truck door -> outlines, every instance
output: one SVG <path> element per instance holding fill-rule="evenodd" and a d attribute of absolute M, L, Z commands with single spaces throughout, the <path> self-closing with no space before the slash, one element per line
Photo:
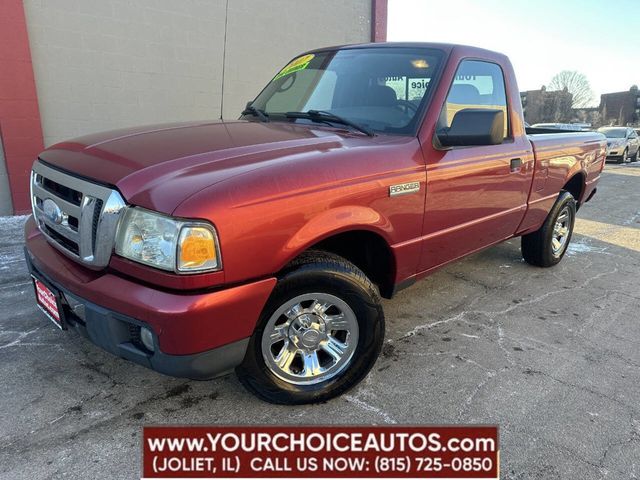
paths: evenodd
<path fill-rule="evenodd" d="M 438 150 L 429 145 L 425 146 L 427 180 L 423 242 L 420 271 L 425 271 L 510 237 L 514 234 L 525 213 L 533 169 L 533 155 L 530 144 L 524 134 L 513 135 L 511 117 L 513 110 L 508 107 L 503 69 L 498 64 L 487 61 L 465 59 L 460 62 L 441 110 L 436 131 L 440 128 L 450 126 L 454 115 L 461 109 L 472 108 L 501 109 L 505 114 L 504 142 L 500 145 L 482 146 L 454 147 L 447 150 Z"/>

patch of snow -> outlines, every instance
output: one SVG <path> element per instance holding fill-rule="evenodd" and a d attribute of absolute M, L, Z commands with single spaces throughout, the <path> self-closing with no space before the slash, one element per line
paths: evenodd
<path fill-rule="evenodd" d="M 14 263 L 18 261 L 22 261 L 23 256 L 22 258 L 21 252 L 17 252 L 19 253 L 9 255 L 5 254 L 0 254 L 0 264 L 6 265 L 6 264 L 10 263 Z"/>
<path fill-rule="evenodd" d="M 567 248 L 566 254 L 572 256 L 570 255 L 575 255 L 587 253 L 594 253 L 592 252 L 600 253 L 604 252 L 606 248 L 598 247 L 594 246 L 584 242 L 579 241 L 577 242 L 571 242 Z"/>
<path fill-rule="evenodd" d="M 15 216 L 0 216 L 0 227 L 10 226 L 23 224 L 27 219 L 30 215 L 17 215 Z"/>

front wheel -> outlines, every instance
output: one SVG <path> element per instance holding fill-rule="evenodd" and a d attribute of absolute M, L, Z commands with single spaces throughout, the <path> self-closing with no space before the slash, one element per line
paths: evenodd
<path fill-rule="evenodd" d="M 363 272 L 346 260 L 333 254 L 315 251 L 306 253 L 291 263 L 280 278 L 272 295 L 264 309 L 257 327 L 250 341 L 244 361 L 237 369 L 239 379 L 247 389 L 268 402 L 282 404 L 301 404 L 322 402 L 341 394 L 361 381 L 373 366 L 381 349 L 384 337 L 384 316 L 377 290 Z"/>
<path fill-rule="evenodd" d="M 628 150 L 626 149 L 623 151 L 623 155 L 618 159 L 617 163 L 622 164 L 627 163 L 628 157 Z"/>
<path fill-rule="evenodd" d="M 570 242 L 575 222 L 576 202 L 573 196 L 568 191 L 562 191 L 541 228 L 534 232 L 522 236 L 521 247 L 524 260 L 529 264 L 542 267 L 550 267 L 560 262 L 564 255 Z"/>
<path fill-rule="evenodd" d="M 635 155 L 631 157 L 630 161 L 631 163 L 638 162 L 640 159 L 640 149 L 639 147 L 636 151 Z"/>

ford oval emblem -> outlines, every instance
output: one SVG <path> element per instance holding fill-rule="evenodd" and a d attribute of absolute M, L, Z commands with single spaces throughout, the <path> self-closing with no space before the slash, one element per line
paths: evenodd
<path fill-rule="evenodd" d="M 52 199 L 48 198 L 43 201 L 42 208 L 44 215 L 52 222 L 56 224 L 61 224 L 63 219 L 63 214 L 59 206 L 52 200 Z"/>

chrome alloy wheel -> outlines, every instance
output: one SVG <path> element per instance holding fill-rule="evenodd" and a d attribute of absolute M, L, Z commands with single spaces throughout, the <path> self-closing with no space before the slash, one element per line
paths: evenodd
<path fill-rule="evenodd" d="M 563 252 L 566 247 L 569 238 L 572 221 L 572 213 L 569 207 L 565 206 L 561 211 L 556 220 L 553 230 L 552 238 L 551 242 L 552 252 L 555 257 L 559 257 Z"/>
<path fill-rule="evenodd" d="M 348 304 L 336 296 L 325 293 L 309 293 L 292 298 L 279 307 L 270 317 L 263 332 L 261 343 L 263 357 L 269 370 L 280 379 L 295 385 L 313 385 L 333 378 L 347 367 L 353 356 L 358 342 L 359 326 L 354 312 Z"/>

